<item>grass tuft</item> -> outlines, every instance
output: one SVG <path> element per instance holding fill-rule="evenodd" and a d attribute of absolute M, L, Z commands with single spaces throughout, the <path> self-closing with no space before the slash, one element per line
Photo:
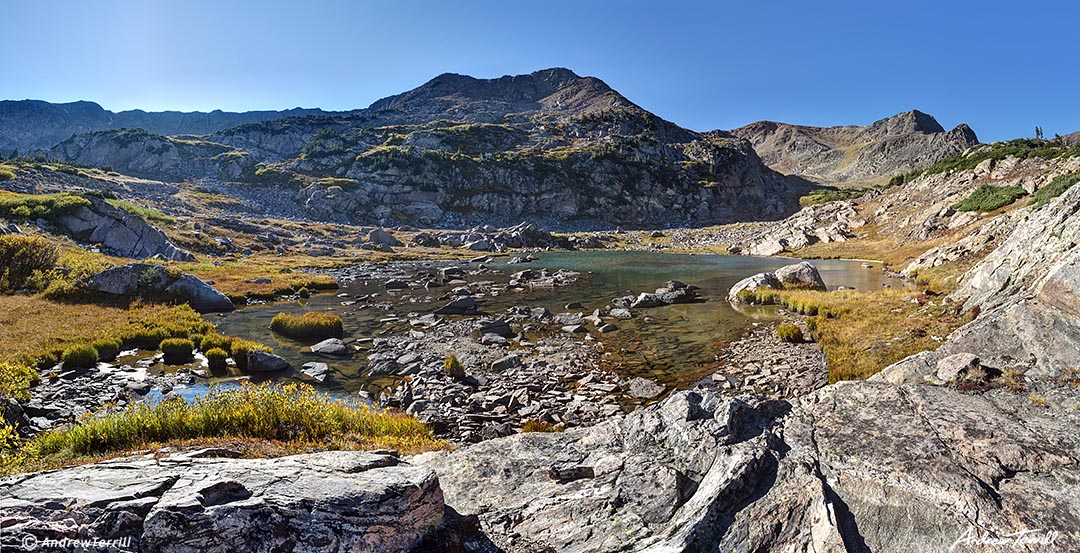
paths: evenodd
<path fill-rule="evenodd" d="M 93 346 L 86 344 L 69 347 L 63 353 L 62 358 L 63 364 L 65 369 L 74 368 L 90 368 L 95 366 L 99 357 L 97 350 Z"/>
<path fill-rule="evenodd" d="M 343 334 L 343 326 L 342 319 L 338 316 L 330 313 L 318 312 L 308 312 L 299 316 L 284 313 L 280 313 L 273 318 L 270 324 L 271 330 L 288 337 L 301 340 L 320 340 L 330 338 L 341 338 Z"/>
<path fill-rule="evenodd" d="M 804 340 L 803 334 L 798 325 L 788 323 L 778 325 L 776 330 L 778 338 L 783 342 L 794 343 L 802 343 Z"/>
<path fill-rule="evenodd" d="M 194 344 L 192 340 L 184 338 L 168 338 L 161 341 L 160 348 L 164 354 L 165 364 L 178 365 L 188 363 L 193 360 L 193 356 Z"/>
<path fill-rule="evenodd" d="M 223 349 L 214 347 L 204 352 L 208 362 L 208 368 L 215 371 L 220 371 L 225 369 L 227 365 L 228 352 Z"/>

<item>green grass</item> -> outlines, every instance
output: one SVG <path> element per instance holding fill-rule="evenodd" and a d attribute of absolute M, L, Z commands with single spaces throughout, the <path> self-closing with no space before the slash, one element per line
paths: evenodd
<path fill-rule="evenodd" d="M 91 205 L 90 201 L 78 195 L 66 193 L 54 194 L 22 194 L 7 192 L 1 192 L 0 197 L 0 217 L 22 220 L 35 220 L 40 218 L 49 221 L 54 221 L 64 215 L 72 212 L 80 207 L 87 207 Z"/>
<path fill-rule="evenodd" d="M 821 204 L 836 201 L 853 199 L 861 197 L 867 193 L 871 189 L 863 188 L 854 188 L 846 189 L 831 187 L 823 187 L 812 190 L 808 193 L 800 198 L 799 202 L 801 206 L 807 206 Z"/>
<path fill-rule="evenodd" d="M 35 469 L 149 446 L 187 440 L 207 440 L 227 438 L 296 443 L 319 449 L 395 449 L 406 453 L 445 448 L 445 444 L 435 439 L 430 428 L 421 421 L 403 414 L 378 410 L 333 399 L 304 384 L 258 385 L 246 384 L 238 389 L 224 391 L 215 389 L 190 404 L 178 399 L 157 404 L 137 403 L 119 413 L 87 418 L 72 426 L 44 433 L 25 445 L 20 452 L 21 462 L 9 468 L 10 472 Z"/>
<path fill-rule="evenodd" d="M 208 367 L 212 370 L 222 370 L 226 368 L 227 364 L 228 352 L 223 349 L 214 347 L 204 352 L 208 362 Z"/>
<path fill-rule="evenodd" d="M 185 338 L 168 338 L 162 340 L 159 347 L 164 354 L 166 364 L 175 365 L 190 363 L 193 359 L 194 344 L 192 340 Z"/>
<path fill-rule="evenodd" d="M 802 343 L 804 340 L 803 334 L 801 330 L 797 325 L 788 323 L 778 325 L 776 330 L 778 338 L 783 342 L 794 343 Z"/>
<path fill-rule="evenodd" d="M 1003 187 L 984 185 L 974 191 L 966 198 L 951 206 L 954 210 L 962 212 L 978 211 L 983 212 L 990 212 L 1015 203 L 1018 199 L 1026 195 L 1026 191 L 1022 187 L 1016 186 Z"/>
<path fill-rule="evenodd" d="M 273 318 L 270 324 L 271 330 L 288 337 L 301 340 L 318 340 L 330 338 L 341 338 L 343 334 L 343 326 L 341 318 L 334 314 L 319 312 L 308 312 L 299 316 L 284 313 L 280 313 Z"/>
<path fill-rule="evenodd" d="M 111 338 L 107 338 L 94 341 L 91 345 L 98 353 L 98 360 L 108 362 L 115 360 L 120 352 L 123 343 L 120 340 Z"/>
<path fill-rule="evenodd" d="M 172 217 L 163 213 L 159 210 L 120 200 L 113 200 L 111 199 L 106 201 L 115 207 L 125 210 L 129 213 L 137 215 L 148 221 L 169 225 L 175 224 L 176 220 Z"/>
<path fill-rule="evenodd" d="M 1033 197 L 1033 204 L 1038 207 L 1042 207 L 1063 193 L 1068 189 L 1080 181 L 1080 171 L 1059 176 L 1045 186 L 1036 191 Z"/>
<path fill-rule="evenodd" d="M 63 351 L 62 358 L 64 369 L 77 368 L 90 368 L 95 366 L 99 357 L 97 350 L 91 345 L 85 344 L 72 346 Z"/>

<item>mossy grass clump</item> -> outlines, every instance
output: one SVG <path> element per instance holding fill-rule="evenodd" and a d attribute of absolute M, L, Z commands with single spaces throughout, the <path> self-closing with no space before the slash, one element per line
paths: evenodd
<path fill-rule="evenodd" d="M 444 373 L 457 380 L 465 379 L 466 375 L 463 365 L 455 355 L 450 355 L 444 359 Z"/>
<path fill-rule="evenodd" d="M 310 298 L 311 294 L 310 290 L 306 287 L 301 287 L 297 292 L 298 297 L 302 299 L 305 299 Z"/>
<path fill-rule="evenodd" d="M 249 340 L 238 338 L 233 338 L 230 344 L 230 348 L 231 354 L 238 369 L 244 370 L 248 370 L 248 353 L 253 351 L 272 352 L 272 348 L 261 343 Z"/>
<path fill-rule="evenodd" d="M 227 368 L 227 364 L 228 352 L 220 348 L 212 348 L 204 352 L 208 362 L 208 368 L 215 371 L 221 371 Z"/>
<path fill-rule="evenodd" d="M 380 410 L 329 397 L 304 384 L 275 385 L 267 383 L 259 385 L 246 384 L 236 390 L 213 389 L 190 404 L 181 400 L 166 401 L 156 404 L 136 403 L 121 412 L 85 419 L 79 424 L 41 434 L 20 451 L 25 461 L 15 470 L 32 470 L 96 456 L 180 441 L 212 443 L 214 439 L 241 440 L 292 444 L 301 448 L 330 449 L 393 449 L 406 452 L 416 452 L 445 448 L 445 443 L 434 439 L 431 428 L 417 419 L 404 414 Z"/>
<path fill-rule="evenodd" d="M 1015 203 L 1018 199 L 1028 194 L 1022 187 L 1016 186 L 1001 187 L 988 185 L 983 185 L 974 191 L 966 198 L 951 206 L 955 211 L 966 212 L 973 211 L 988 212 L 996 210 Z"/>
<path fill-rule="evenodd" d="M 330 338 L 341 338 L 343 334 L 343 324 L 340 317 L 331 313 L 317 312 L 308 312 L 298 316 L 284 313 L 280 313 L 273 318 L 270 325 L 271 330 L 288 337 L 301 340 L 320 340 Z"/>
<path fill-rule="evenodd" d="M 802 343 L 804 339 L 803 333 L 798 325 L 790 323 L 785 323 L 777 326 L 776 332 L 779 339 L 784 342 L 791 343 Z"/>
<path fill-rule="evenodd" d="M 100 361 L 109 362 L 115 360 L 121 351 L 122 344 L 119 339 L 111 338 L 100 339 L 93 342 L 92 345 L 98 353 L 98 357 Z"/>
<path fill-rule="evenodd" d="M 97 350 L 91 344 L 82 344 L 69 347 L 63 351 L 62 358 L 64 369 L 75 368 L 90 368 L 95 366 L 99 357 Z"/>
<path fill-rule="evenodd" d="M 194 358 L 194 344 L 190 339 L 184 338 L 168 338 L 160 341 L 160 348 L 164 354 L 165 364 L 176 365 L 190 363 Z"/>
<path fill-rule="evenodd" d="M 230 350 L 232 342 L 234 338 L 220 334 L 216 332 L 212 332 L 203 336 L 199 343 L 199 351 L 208 352 L 213 349 L 220 349 L 227 352 Z"/>

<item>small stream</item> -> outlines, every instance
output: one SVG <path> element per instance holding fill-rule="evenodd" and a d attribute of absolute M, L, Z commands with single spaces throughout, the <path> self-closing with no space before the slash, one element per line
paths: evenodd
<path fill-rule="evenodd" d="M 513 306 L 545 307 L 553 313 L 568 311 L 588 313 L 609 304 L 613 298 L 655 289 L 673 279 L 698 286 L 703 302 L 636 310 L 634 319 L 616 322 L 620 330 L 606 335 L 593 334 L 605 342 L 607 366 L 634 376 L 646 376 L 674 385 L 692 382 L 710 373 L 723 344 L 739 338 L 752 323 L 774 319 L 776 309 L 748 307 L 737 311 L 724 299 L 729 288 L 742 278 L 758 272 L 773 270 L 800 260 L 787 258 L 607 251 L 538 253 L 538 261 L 526 264 L 506 264 L 507 256 L 485 264 L 501 273 L 468 278 L 469 282 L 483 280 L 506 283 L 511 273 L 528 268 L 567 269 L 584 273 L 575 284 L 557 288 L 537 288 L 521 293 L 510 292 L 483 298 L 482 310 L 495 314 Z M 332 369 L 329 378 L 319 386 L 326 391 L 339 394 L 365 390 L 373 392 L 389 382 L 361 376 L 367 364 L 362 351 L 347 359 L 330 359 L 301 351 L 308 345 L 271 333 L 268 322 L 279 312 L 329 311 L 342 317 L 347 341 L 368 339 L 392 332 L 408 332 L 408 318 L 430 313 L 447 303 L 437 298 L 450 290 L 443 288 L 402 290 L 398 292 L 385 291 L 382 280 L 345 283 L 339 291 L 316 294 L 311 299 L 243 307 L 232 313 L 206 316 L 222 333 L 264 342 L 296 367 L 310 361 L 326 362 Z M 842 286 L 865 291 L 904 284 L 883 274 L 878 263 L 867 269 L 860 260 L 814 260 L 830 290 Z M 581 309 L 565 309 L 566 304 L 581 303 Z M 475 268 L 476 264 L 460 264 L 464 269 Z M 295 378 L 294 373 L 279 378 Z"/>

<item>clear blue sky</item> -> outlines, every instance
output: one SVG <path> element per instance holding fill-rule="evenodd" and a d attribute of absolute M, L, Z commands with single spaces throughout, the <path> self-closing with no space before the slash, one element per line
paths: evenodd
<path fill-rule="evenodd" d="M 378 98 L 410 89 L 445 71 L 489 78 L 561 65 L 603 79 L 634 102 L 670 120 L 696 130 L 731 128 L 762 119 L 817 125 L 865 124 L 900 111 L 918 109 L 934 114 L 946 128 L 967 121 L 984 141 L 1031 135 L 1038 124 L 1050 135 L 1080 130 L 1080 42 L 1076 37 L 1080 8 L 1071 1 L 1017 2 L 936 0 L 808 2 L 804 0 L 682 2 L 498 1 L 296 1 L 10 0 L 4 3 L 0 51 L 4 52 L 0 99 L 94 100 L 108 109 L 244 110 L 313 107 L 336 110 L 365 107 Z"/>

